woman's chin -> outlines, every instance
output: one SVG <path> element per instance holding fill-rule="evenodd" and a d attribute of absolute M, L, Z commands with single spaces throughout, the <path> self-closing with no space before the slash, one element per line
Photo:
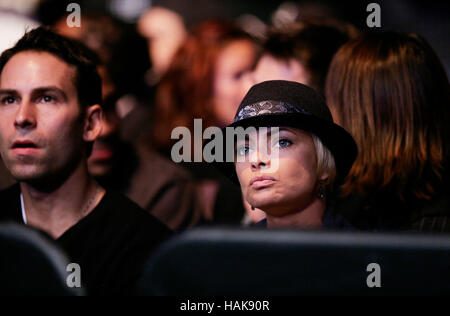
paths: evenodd
<path fill-rule="evenodd" d="M 269 216 L 277 217 L 281 217 L 287 215 L 291 213 L 291 211 L 284 208 L 281 204 L 277 203 L 273 203 L 273 201 L 264 202 L 260 201 L 254 203 L 253 206 L 258 209 L 262 210 L 264 212 Z"/>

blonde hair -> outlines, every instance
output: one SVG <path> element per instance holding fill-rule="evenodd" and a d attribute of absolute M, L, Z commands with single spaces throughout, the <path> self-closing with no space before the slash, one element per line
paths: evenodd
<path fill-rule="evenodd" d="M 311 134 L 313 142 L 315 147 L 317 159 L 317 172 L 319 180 L 325 173 L 328 173 L 328 177 L 326 181 L 327 184 L 332 184 L 336 177 L 336 166 L 334 157 L 327 147 L 323 144 L 319 137 L 313 134 Z"/>

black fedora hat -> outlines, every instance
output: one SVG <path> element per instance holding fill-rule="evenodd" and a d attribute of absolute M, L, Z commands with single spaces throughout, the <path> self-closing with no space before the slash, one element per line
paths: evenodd
<path fill-rule="evenodd" d="M 331 113 L 323 98 L 313 89 L 305 85 L 296 82 L 277 80 L 267 81 L 254 85 L 248 92 L 240 104 L 233 122 L 228 127 L 280 127 L 284 126 L 297 128 L 310 132 L 318 137 L 334 156 L 337 172 L 336 182 L 341 182 L 347 175 L 357 155 L 357 146 L 353 138 L 345 129 L 334 123 Z M 216 164 L 219 168 L 237 182 L 234 164 L 225 162 Z M 224 128 L 223 135 L 227 135 Z"/>

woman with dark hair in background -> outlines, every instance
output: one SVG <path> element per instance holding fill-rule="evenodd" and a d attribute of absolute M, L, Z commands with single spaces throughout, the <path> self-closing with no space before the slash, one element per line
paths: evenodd
<path fill-rule="evenodd" d="M 349 42 L 340 49 L 332 61 L 326 84 L 327 102 L 337 122 L 352 134 L 359 148 L 359 154 L 341 190 L 342 199 L 336 204 L 336 209 L 346 213 L 358 228 L 373 230 L 450 231 L 450 209 L 448 171 L 449 146 L 450 96 L 449 82 L 445 70 L 431 47 L 425 40 L 414 34 L 389 33 L 370 34 L 365 38 Z"/>
<path fill-rule="evenodd" d="M 182 126 L 193 128 L 193 118 L 199 118 L 203 119 L 203 127 L 214 126 L 225 126 L 231 122 L 242 97 L 239 84 L 243 74 L 253 67 L 256 57 L 256 46 L 252 38 L 246 33 L 230 22 L 218 20 L 207 20 L 194 28 L 178 51 L 175 55 L 168 70 L 161 80 L 157 90 L 157 95 L 154 127 L 152 135 L 153 147 L 169 155 L 174 142 L 171 138 L 171 132 L 175 127 Z"/>
<path fill-rule="evenodd" d="M 175 55 L 169 68 L 162 78 L 157 88 L 156 99 L 155 119 L 149 141 L 153 147 L 170 158 L 172 146 L 178 141 L 171 139 L 172 130 L 178 127 L 188 127 L 193 135 L 194 119 L 202 119 L 203 129 L 212 126 L 223 127 L 232 122 L 235 113 L 243 96 L 241 90 L 241 81 L 243 74 L 252 68 L 256 59 L 257 45 L 250 36 L 232 23 L 220 20 L 207 20 L 195 27 Z M 193 173 L 197 181 L 198 200 L 205 220 L 209 222 L 235 224 L 239 224 L 244 214 L 244 209 L 239 188 L 234 185 L 214 168 L 206 164 L 196 163 L 185 163 L 184 166 Z"/>

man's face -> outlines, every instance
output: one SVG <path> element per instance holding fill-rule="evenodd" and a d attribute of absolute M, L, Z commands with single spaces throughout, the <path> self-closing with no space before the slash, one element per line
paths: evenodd
<path fill-rule="evenodd" d="M 17 180 L 31 183 L 36 182 L 40 183 L 69 174 L 79 164 L 85 149 L 85 144 L 83 138 L 84 120 L 82 116 L 74 80 L 76 73 L 75 68 L 49 53 L 41 52 L 25 51 L 17 54 L 8 61 L 0 75 L 0 151 L 6 166 Z"/>

